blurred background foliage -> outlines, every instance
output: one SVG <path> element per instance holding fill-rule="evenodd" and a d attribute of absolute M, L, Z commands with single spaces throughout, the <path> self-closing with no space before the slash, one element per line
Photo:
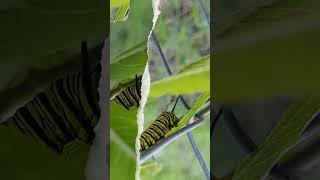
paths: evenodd
<path fill-rule="evenodd" d="M 174 72 L 183 66 L 209 54 L 210 42 L 210 28 L 199 10 L 199 6 L 198 1 L 190 0 L 185 0 L 171 1 L 163 0 L 159 3 L 161 12 L 154 30 L 158 38 L 161 47 L 165 55 L 168 60 L 172 70 Z M 205 176 L 189 142 L 187 136 L 185 135 L 172 143 L 155 156 L 155 160 L 149 160 L 152 162 L 158 162 L 161 166 L 161 170 L 152 176 L 141 176 L 145 179 L 153 179 L 157 180 L 172 179 L 182 180 L 189 179 L 205 179 Z M 130 13 L 127 21 L 136 22 L 128 26 L 121 26 L 114 28 L 115 25 L 126 22 L 118 22 L 111 25 L 111 56 L 113 57 L 118 54 L 117 49 L 129 49 L 136 41 L 138 35 L 131 35 L 137 32 L 145 31 L 146 24 L 150 19 L 146 14 L 146 9 L 151 8 L 150 4 L 144 3 L 138 3 L 134 0 L 131 3 Z M 156 117 L 163 112 L 171 110 L 176 97 L 168 96 L 163 96 L 160 98 L 148 102 L 144 111 L 145 115 L 145 127 L 151 124 Z M 210 145 L 209 128 L 210 122 L 208 120 L 199 127 L 193 130 L 193 134 L 202 155 L 208 168 L 210 167 Z M 154 44 L 151 40 L 149 52 L 149 69 L 152 82 L 168 76 Z M 181 116 L 187 111 L 179 101 L 175 111 L 177 115 Z M 199 94 L 194 94 L 190 95 L 185 95 L 186 99 L 190 105 L 195 101 Z M 209 14 L 209 0 L 205 0 L 206 9 Z M 146 27 L 150 30 L 151 27 Z"/>
<path fill-rule="evenodd" d="M 110 32 L 112 33 L 110 37 L 110 57 L 114 57 L 133 47 L 142 42 L 147 40 L 148 35 L 152 26 L 152 20 L 153 14 L 152 5 L 152 1 L 144 1 L 144 3 L 139 3 L 138 0 L 130 0 L 130 8 L 128 16 L 129 18 L 124 21 L 110 22 Z M 114 15 L 114 11 L 111 11 L 111 17 L 113 13 Z"/>

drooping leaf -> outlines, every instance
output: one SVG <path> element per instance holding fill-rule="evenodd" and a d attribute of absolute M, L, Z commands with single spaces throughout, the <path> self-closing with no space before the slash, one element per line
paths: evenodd
<path fill-rule="evenodd" d="M 320 96 L 316 95 L 311 95 L 301 101 L 290 106 L 286 112 L 285 112 L 275 128 L 271 132 L 262 145 L 257 151 L 251 154 L 243 160 L 236 172 L 233 178 L 235 180 L 255 180 L 265 176 L 280 158 L 293 147 L 297 143 L 300 136 L 303 131 L 319 111 L 320 109 Z"/>
<path fill-rule="evenodd" d="M 136 75 L 142 75 L 142 74 L 144 70 L 148 59 L 146 49 L 147 51 L 147 43 L 146 41 L 139 44 L 131 49 L 116 57 L 112 59 L 112 61 L 110 65 L 110 89 L 114 89 L 116 87 L 121 83 L 124 83 L 129 81 L 135 78 Z"/>
<path fill-rule="evenodd" d="M 209 91 L 210 89 L 210 57 L 208 56 L 199 61 L 191 64 L 187 66 L 178 73 L 158 81 L 152 83 L 150 88 L 150 92 L 149 97 L 158 97 L 167 94 L 185 94 L 198 92 Z"/>

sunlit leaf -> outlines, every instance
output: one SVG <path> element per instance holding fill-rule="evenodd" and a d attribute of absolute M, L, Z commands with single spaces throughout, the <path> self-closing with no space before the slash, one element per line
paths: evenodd
<path fill-rule="evenodd" d="M 185 67 L 186 68 L 179 71 L 182 73 L 178 73 L 158 81 L 152 83 L 150 88 L 151 88 L 149 96 L 152 97 L 158 97 L 167 94 L 185 94 L 198 92 L 209 91 L 210 89 L 210 60 L 209 62 L 210 57 L 209 56 L 199 61 Z"/>
<path fill-rule="evenodd" d="M 129 4 L 130 0 L 110 0 L 110 10 L 117 7 L 123 6 Z"/>
<path fill-rule="evenodd" d="M 116 11 L 116 13 L 114 19 L 111 21 L 115 22 L 118 21 L 123 21 L 127 19 L 129 8 L 130 7 L 129 4 L 125 4 L 125 5 L 119 7 Z"/>

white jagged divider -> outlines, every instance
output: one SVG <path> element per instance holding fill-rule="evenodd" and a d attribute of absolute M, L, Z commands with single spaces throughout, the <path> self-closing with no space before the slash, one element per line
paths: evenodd
<path fill-rule="evenodd" d="M 137 115 L 137 119 L 138 131 L 136 139 L 135 148 L 137 156 L 136 159 L 136 167 L 135 180 L 140 180 L 140 150 L 140 136 L 143 131 L 144 117 L 144 107 L 146 103 L 150 88 L 150 76 L 148 68 L 148 63 L 146 63 L 145 71 L 144 72 L 142 77 L 141 96 L 140 104 L 139 109 Z"/>
<path fill-rule="evenodd" d="M 146 66 L 142 77 L 141 96 L 140 104 L 137 115 L 137 119 L 138 131 L 136 139 L 135 148 L 137 156 L 136 163 L 136 167 L 135 180 L 140 180 L 140 135 L 141 135 L 143 131 L 144 117 L 144 108 L 147 101 L 147 98 L 149 94 L 150 88 L 150 82 L 151 82 L 148 63 L 147 61 Z M 151 34 L 156 24 L 158 17 L 160 14 L 159 6 L 160 4 L 160 0 L 152 0 L 153 15 L 152 24 L 153 22 L 152 27 L 148 36 L 148 44 L 147 53 L 149 58 L 149 54 L 150 40 Z"/>
<path fill-rule="evenodd" d="M 109 167 L 109 161 L 107 154 L 109 153 L 109 149 L 107 149 L 107 143 L 109 143 L 109 135 L 107 134 L 108 130 L 108 125 L 107 121 L 109 120 L 108 99 L 108 95 L 109 87 L 108 85 L 109 81 L 107 68 L 108 66 L 110 53 L 109 52 L 110 47 L 109 46 L 109 36 L 105 40 L 104 46 L 102 50 L 102 55 L 100 63 L 101 67 L 101 75 L 98 88 L 99 96 L 99 104 L 101 111 L 100 118 L 94 130 L 95 134 L 95 137 L 89 151 L 87 162 L 85 170 L 85 175 L 87 180 L 107 180 L 111 174 L 107 174 Z"/>

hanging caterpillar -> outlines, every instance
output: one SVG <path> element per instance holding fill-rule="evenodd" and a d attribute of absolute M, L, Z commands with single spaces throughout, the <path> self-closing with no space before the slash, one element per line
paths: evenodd
<path fill-rule="evenodd" d="M 88 69 L 87 59 L 88 57 L 86 43 L 82 43 L 83 72 L 71 73 L 55 81 L 46 89 L 42 92 L 38 93 L 34 98 L 25 105 L 17 110 L 13 116 L 3 123 L 0 124 L 16 129 L 25 135 L 30 136 L 37 141 L 45 144 L 52 150 L 59 153 L 63 153 L 63 146 L 77 139 L 87 144 L 91 144 L 94 137 L 94 128 L 98 121 L 100 114 L 100 110 L 98 104 L 99 95 L 97 89 L 99 81 L 101 69 L 100 65 L 96 66 L 92 71 Z"/>
<path fill-rule="evenodd" d="M 121 105 L 125 108 L 129 110 L 130 108 L 134 106 L 139 107 L 140 104 L 139 103 L 141 99 L 141 76 L 139 79 L 136 74 L 136 76 L 135 83 L 131 85 L 122 91 L 114 98 L 114 100 L 117 104 Z"/>
<path fill-rule="evenodd" d="M 178 125 L 180 119 L 173 112 L 175 108 L 178 101 L 179 97 L 178 97 L 173 108 L 171 112 L 164 112 L 160 115 L 157 118 L 147 129 L 143 131 L 139 139 L 140 141 L 140 151 L 143 151 L 147 149 L 165 137 L 168 132 L 174 127 Z"/>

